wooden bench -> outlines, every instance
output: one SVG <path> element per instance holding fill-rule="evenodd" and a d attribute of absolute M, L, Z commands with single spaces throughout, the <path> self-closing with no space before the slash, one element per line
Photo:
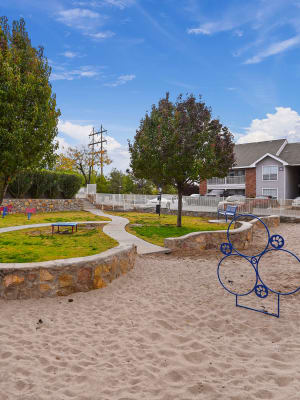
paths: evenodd
<path fill-rule="evenodd" d="M 36 213 L 36 209 L 35 208 L 31 208 L 30 210 L 30 208 L 26 208 L 25 211 L 25 215 L 26 213 L 29 221 L 30 219 L 32 214 Z"/>
<path fill-rule="evenodd" d="M 52 227 L 52 234 L 54 233 L 54 229 L 56 225 L 58 227 L 58 231 L 57 231 L 59 234 L 59 227 L 64 227 L 64 226 L 68 227 L 72 227 L 72 234 L 74 230 L 74 226 L 76 228 L 76 232 L 77 232 L 78 224 L 74 222 L 68 222 L 70 223 L 64 222 L 57 222 L 59 223 L 55 223 L 51 225 Z"/>
<path fill-rule="evenodd" d="M 228 205 L 227 206 L 226 210 L 222 210 L 218 209 L 218 218 L 219 220 L 219 215 L 224 215 L 225 217 L 226 222 L 230 216 L 234 218 L 236 215 L 237 210 L 238 206 Z"/>

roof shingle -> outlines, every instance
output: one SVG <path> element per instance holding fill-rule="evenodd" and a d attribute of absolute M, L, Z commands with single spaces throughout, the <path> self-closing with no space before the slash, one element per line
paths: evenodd
<path fill-rule="evenodd" d="M 267 153 L 271 154 L 275 156 L 278 151 L 285 141 L 287 139 L 281 139 L 277 140 L 240 144 L 236 144 L 234 151 L 236 160 L 235 168 L 249 166 L 257 160 L 262 157 Z M 282 157 L 283 151 L 278 157 L 283 159 Z M 298 151 L 299 157 L 299 165 L 300 163 L 300 154 Z M 289 144 L 285 147 L 290 146 Z"/>

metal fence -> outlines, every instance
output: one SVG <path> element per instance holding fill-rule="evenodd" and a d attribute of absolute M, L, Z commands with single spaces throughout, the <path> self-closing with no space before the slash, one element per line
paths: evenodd
<path fill-rule="evenodd" d="M 254 199 L 249 198 L 236 203 L 239 213 L 251 213 L 257 215 L 278 215 L 296 217 L 300 217 L 300 204 L 297 206 L 294 200 L 282 200 L 258 198 Z M 118 194 L 102 194 L 98 193 L 92 196 L 93 203 L 105 207 L 111 207 L 112 209 L 133 210 L 137 209 L 154 208 L 158 204 L 157 195 Z M 216 212 L 218 208 L 226 208 L 226 201 L 224 197 L 201 196 L 199 197 L 183 196 L 183 205 L 182 209 L 185 211 L 204 212 Z M 162 194 L 161 207 L 166 209 L 177 210 L 178 206 L 178 199 L 176 195 Z"/>

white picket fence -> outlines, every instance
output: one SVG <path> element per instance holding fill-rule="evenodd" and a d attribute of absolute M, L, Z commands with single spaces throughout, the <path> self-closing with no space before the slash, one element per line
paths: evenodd
<path fill-rule="evenodd" d="M 96 204 L 104 207 L 107 206 L 113 209 L 121 209 L 125 211 L 149 208 L 154 208 L 158 202 L 152 200 L 157 199 L 157 195 L 120 194 L 96 193 L 96 185 L 88 185 L 88 187 L 82 189 L 77 193 L 76 198 L 90 198 Z M 296 217 L 300 217 L 300 206 L 295 206 L 294 200 L 268 199 L 255 199 L 249 198 L 242 202 L 238 206 L 238 212 L 245 214 L 249 213 L 257 215 L 274 215 Z M 204 212 L 216 212 L 218 208 L 223 207 L 221 202 L 226 201 L 224 197 L 203 196 L 199 197 L 183 196 L 183 205 L 182 209 L 185 211 Z M 161 207 L 176 210 L 178 209 L 178 199 L 176 195 L 168 194 L 162 194 L 162 200 Z"/>
<path fill-rule="evenodd" d="M 278 215 L 296 217 L 300 217 L 300 206 L 293 205 L 293 200 L 257 199 L 253 199 L 249 198 L 238 205 L 238 212 L 244 214 L 251 213 L 257 215 Z M 115 209 L 129 210 L 149 208 L 155 208 L 157 202 L 150 202 L 154 199 L 157 199 L 157 195 L 118 194 L 96 193 L 93 197 L 94 202 L 101 207 L 109 206 Z M 189 196 L 183 196 L 183 205 L 182 209 L 185 211 L 206 212 L 216 212 L 219 207 L 223 207 L 222 202 L 226 199 L 222 197 L 202 196 L 198 198 L 194 198 Z M 178 200 L 176 195 L 164 194 L 162 196 L 162 208 L 168 208 L 172 210 L 177 210 L 178 206 Z"/>

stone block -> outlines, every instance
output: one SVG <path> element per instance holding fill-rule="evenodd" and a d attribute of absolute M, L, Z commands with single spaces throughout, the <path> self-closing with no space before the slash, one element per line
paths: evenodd
<path fill-rule="evenodd" d="M 37 274 L 35 273 L 29 273 L 27 276 L 28 281 L 32 282 L 36 280 L 37 278 Z"/>
<path fill-rule="evenodd" d="M 40 284 L 39 287 L 40 292 L 43 293 L 44 293 L 50 290 L 52 288 L 47 284 Z"/>
<path fill-rule="evenodd" d="M 99 265 L 95 268 L 94 273 L 94 277 L 100 277 L 102 276 L 103 268 L 105 266 L 101 265 Z"/>
<path fill-rule="evenodd" d="M 93 281 L 94 290 L 95 289 L 99 289 L 107 286 L 107 285 L 103 280 L 101 277 L 95 277 Z"/>
<path fill-rule="evenodd" d="M 77 277 L 78 283 L 87 283 L 91 281 L 92 276 L 92 272 L 91 268 L 82 268 L 78 271 L 78 275 Z"/>
<path fill-rule="evenodd" d="M 59 278 L 59 286 L 61 287 L 65 287 L 72 286 L 73 284 L 73 277 L 70 275 L 64 274 L 66 275 L 61 275 Z"/>
<path fill-rule="evenodd" d="M 64 287 L 57 291 L 56 294 L 58 296 L 67 296 L 74 293 L 78 291 L 75 286 L 70 286 L 68 287 Z"/>
<path fill-rule="evenodd" d="M 123 275 L 124 274 L 127 272 L 128 268 L 128 261 L 123 259 L 124 260 L 120 260 L 120 269 Z"/>
<path fill-rule="evenodd" d="M 24 278 L 17 275 L 9 274 L 11 275 L 6 275 L 4 279 L 3 280 L 4 285 L 6 288 L 11 286 L 15 286 L 19 285 L 24 282 Z"/>
<path fill-rule="evenodd" d="M 40 281 L 52 281 L 54 278 L 54 276 L 46 270 L 42 269 L 40 271 Z"/>

